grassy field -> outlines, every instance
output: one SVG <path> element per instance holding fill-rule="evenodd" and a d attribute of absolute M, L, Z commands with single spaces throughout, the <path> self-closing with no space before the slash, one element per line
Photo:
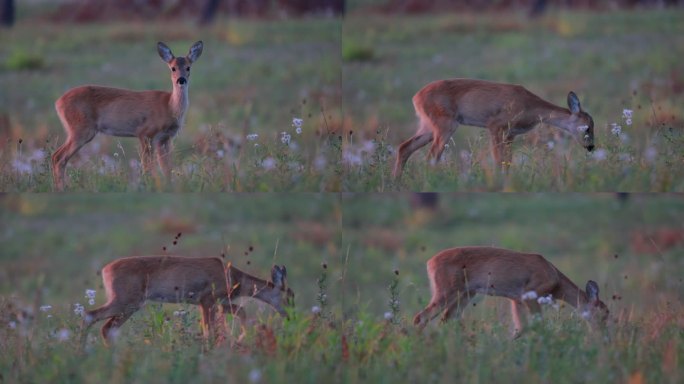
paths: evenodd
<path fill-rule="evenodd" d="M 684 13 L 681 9 L 590 12 L 565 11 L 553 9 L 542 18 L 531 20 L 523 13 L 453 14 L 409 16 L 390 16 L 358 11 L 344 20 L 342 37 L 345 145 L 343 159 L 347 171 L 342 187 L 349 191 L 388 191 L 397 190 L 432 191 L 684 191 L 684 102 L 684 65 L 680 59 L 684 53 Z M 475 78 L 520 84 L 549 101 L 566 108 L 567 93 L 572 90 L 578 94 L 583 107 L 594 118 L 597 150 L 590 154 L 566 135 L 552 127 L 544 126 L 516 139 L 511 174 L 505 179 L 494 173 L 486 129 L 460 126 L 449 145 L 443 163 L 431 168 L 425 160 L 427 146 L 410 159 L 402 183 L 391 182 L 390 173 L 395 149 L 416 132 L 417 123 L 410 98 L 430 81 L 458 77 Z M 633 110 L 631 125 L 623 116 L 623 110 Z"/>
<path fill-rule="evenodd" d="M 684 376 L 683 271 L 684 199 L 678 195 L 632 195 L 622 202 L 613 195 L 551 194 L 441 194 L 437 211 L 413 208 L 408 193 L 329 195 L 325 194 L 140 195 L 6 195 L 0 198 L 2 252 L 0 258 L 0 371 L 3 381 L 12 382 L 281 382 L 451 382 L 456 378 L 464 382 L 680 382 Z M 123 326 L 117 344 L 106 349 L 93 330 L 83 353 L 75 340 L 80 320 L 73 312 L 74 303 L 86 304 L 85 289 L 96 289 L 96 306 L 105 301 L 96 270 L 115 257 L 165 253 L 170 254 L 204 256 L 225 254 L 234 265 L 264 277 L 273 262 L 287 265 L 290 285 L 296 294 L 296 305 L 288 321 L 255 304 L 246 304 L 249 320 L 246 337 L 237 344 L 235 331 L 226 343 L 207 350 L 200 341 L 197 310 L 181 305 L 148 305 Z M 466 310 L 462 322 L 430 325 L 421 336 L 412 329 L 411 318 L 430 299 L 424 261 L 445 247 L 480 244 L 542 253 L 581 287 L 589 278 L 599 282 L 602 298 L 612 311 L 607 333 L 592 331 L 569 308 L 549 309 L 519 340 L 511 341 L 507 300 L 482 297 Z M 173 314 L 180 308 L 190 311 L 185 318 Z M 183 234 L 176 246 L 171 243 L 179 231 Z M 38 307 L 51 304 L 52 308 L 43 313 Z"/>
<path fill-rule="evenodd" d="M 165 41 L 176 55 L 185 55 L 192 42 L 203 39 L 204 52 L 193 68 L 190 90 L 190 105 L 185 126 L 175 139 L 174 170 L 171 186 L 165 186 L 153 177 L 141 177 L 137 140 L 99 135 L 69 163 L 70 191 L 312 191 L 340 190 L 340 138 L 335 132 L 341 124 L 341 101 L 340 20 L 325 18 L 270 21 L 222 19 L 209 28 L 201 28 L 189 21 L 149 22 L 118 22 L 91 24 L 63 24 L 46 21 L 37 13 L 22 19 L 13 29 L 4 31 L 0 37 L 0 119 L 0 190 L 8 192 L 23 191 L 51 191 L 49 155 L 67 138 L 54 110 L 54 101 L 68 89 L 85 83 L 141 90 L 171 90 L 169 70 L 156 53 L 156 41 Z M 296 133 L 293 118 L 303 119 L 301 133 Z M 257 135 L 256 139 L 248 140 L 248 135 Z"/>
<path fill-rule="evenodd" d="M 70 191 L 397 191 L 684 191 L 684 112 L 683 95 L 684 15 L 681 10 L 651 10 L 603 12 L 577 12 L 553 10 L 540 19 L 529 20 L 524 13 L 391 16 L 356 11 L 344 19 L 308 19 L 269 21 L 224 19 L 208 29 L 184 22 L 81 25 L 59 24 L 28 18 L 0 37 L 0 86 L 9 91 L 0 93 L 0 191 L 51 191 L 49 156 L 66 138 L 53 108 L 54 99 L 73 86 L 90 83 L 138 89 L 170 89 L 167 70 L 155 51 L 156 40 L 165 40 L 178 55 L 197 39 L 205 40 L 205 52 L 194 67 L 187 124 L 175 141 L 173 178 L 170 186 L 141 173 L 136 140 L 99 136 L 69 164 Z M 551 127 L 542 127 L 516 140 L 511 173 L 506 178 L 494 172 L 485 129 L 463 126 L 455 133 L 441 165 L 427 166 L 422 149 L 410 159 L 402 182 L 393 182 L 389 174 L 397 146 L 415 132 L 416 121 L 411 103 L 412 95 L 431 80 L 464 76 L 522 84 L 545 99 L 564 106 L 568 91 L 574 90 L 595 122 L 597 150 L 590 154 L 566 135 Z M 291 120 L 304 118 L 302 133 L 297 134 Z M 629 125 L 623 114 L 624 109 L 634 111 Z M 254 142 L 247 139 L 251 133 L 259 136 Z M 288 144 L 283 143 L 283 131 L 290 139 Z"/>

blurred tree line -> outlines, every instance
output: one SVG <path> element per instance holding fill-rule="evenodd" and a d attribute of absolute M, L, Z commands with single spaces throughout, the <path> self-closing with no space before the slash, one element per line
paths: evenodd
<path fill-rule="evenodd" d="M 195 19 L 204 24 L 209 23 L 218 15 L 229 15 L 235 17 L 297 17 L 305 15 L 340 15 L 344 13 L 345 0 L 74 0 L 64 2 L 53 16 L 54 20 L 81 22 L 90 22 L 111 19 L 129 19 L 134 18 L 146 20 L 153 19 L 165 19 L 186 18 Z"/>
<path fill-rule="evenodd" d="M 346 0 L 355 2 L 355 12 L 360 9 L 371 8 L 381 12 L 394 13 L 421 13 L 447 11 L 499 11 L 517 9 L 527 9 L 533 15 L 541 14 L 550 6 L 566 8 L 576 8 L 600 10 L 607 9 L 645 7 L 657 7 L 676 6 L 684 4 L 684 0 L 551 0 L 427 0 L 386 0 L 382 1 L 372 0 Z"/>

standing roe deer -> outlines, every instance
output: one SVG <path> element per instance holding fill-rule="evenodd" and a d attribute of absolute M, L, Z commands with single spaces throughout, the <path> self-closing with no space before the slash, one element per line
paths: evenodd
<path fill-rule="evenodd" d="M 91 85 L 82 86 L 69 90 L 55 102 L 56 111 L 68 136 L 66 142 L 56 150 L 52 157 L 53 177 L 54 186 L 58 190 L 63 190 L 65 168 L 70 158 L 95 137 L 97 133 L 121 137 L 136 137 L 140 140 L 142 169 L 146 172 L 150 171 L 153 154 L 157 150 L 157 160 L 167 181 L 170 177 L 170 141 L 182 127 L 189 102 L 188 90 L 191 65 L 200 57 L 203 47 L 201 40 L 191 46 L 187 57 L 175 57 L 167 45 L 161 42 L 157 44 L 158 53 L 171 70 L 172 92 L 158 91 L 136 91 Z"/>
<path fill-rule="evenodd" d="M 412 100 L 419 122 L 419 127 L 415 135 L 400 145 L 393 173 L 395 179 L 399 178 L 408 159 L 412 153 L 432 141 L 428 157 L 438 162 L 447 143 L 459 124 L 481 127 L 489 129 L 491 150 L 497 167 L 507 170 L 511 163 L 512 156 L 510 147 L 515 136 L 526 133 L 541 123 L 547 123 L 568 132 L 583 143 L 588 152 L 594 150 L 594 125 L 592 117 L 581 109 L 579 98 L 573 92 L 569 92 L 567 101 L 569 109 L 563 108 L 546 101 L 519 85 L 500 83 L 471 79 L 452 79 L 432 82 L 416 93 Z"/>
<path fill-rule="evenodd" d="M 454 316 L 458 317 L 474 295 L 479 293 L 494 296 L 507 297 L 511 302 L 511 309 L 516 335 L 519 335 L 522 329 L 518 308 L 523 303 L 532 314 L 541 314 L 540 303 L 550 303 L 557 299 L 564 301 L 580 310 L 582 317 L 598 325 L 605 325 L 609 312 L 606 306 L 599 298 L 599 286 L 593 281 L 589 280 L 586 285 L 586 292 L 581 290 L 552 264 L 541 255 L 523 253 L 491 247 L 472 246 L 447 249 L 438 253 L 427 262 L 427 269 L 432 295 L 430 303 L 414 317 L 414 325 L 422 329 L 443 310 L 442 323 Z"/>
<path fill-rule="evenodd" d="M 108 300 L 106 304 L 85 314 L 82 338 L 84 343 L 90 326 L 101 320 L 108 319 L 100 331 L 106 344 L 110 336 L 119 327 L 148 300 L 167 303 L 184 303 L 195 304 L 201 307 L 203 333 L 205 337 L 214 337 L 214 320 L 220 305 L 224 311 L 234 314 L 244 320 L 244 310 L 232 302 L 240 296 L 256 298 L 270 305 L 283 316 L 288 316 L 283 307 L 293 305 L 294 294 L 286 282 L 287 272 L 285 267 L 273 265 L 270 282 L 251 275 L 230 265 L 224 267 L 222 259 L 210 257 L 197 258 L 174 256 L 143 256 L 118 259 L 106 265 L 102 270 L 102 278 Z"/>

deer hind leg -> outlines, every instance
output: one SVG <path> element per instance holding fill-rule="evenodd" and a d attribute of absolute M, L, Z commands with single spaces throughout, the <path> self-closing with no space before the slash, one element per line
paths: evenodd
<path fill-rule="evenodd" d="M 446 309 L 443 314 L 440 320 L 441 323 L 444 323 L 453 318 L 459 318 L 465 308 L 468 304 L 471 297 L 476 293 L 469 293 L 465 293 L 457 294 L 454 299 L 453 298 L 449 304 L 448 302 Z"/>
<path fill-rule="evenodd" d="M 106 345 L 107 343 L 109 334 L 111 327 L 117 328 L 131 316 L 135 312 L 139 309 L 139 305 L 135 306 L 130 306 L 118 305 L 111 301 L 106 304 L 94 310 L 86 312 L 83 323 L 81 333 L 81 339 L 83 346 L 86 340 L 88 331 L 92 325 L 102 320 L 109 319 L 102 328 L 101 331 L 102 336 Z M 124 308 L 123 312 L 120 308 Z"/>
<path fill-rule="evenodd" d="M 433 140 L 433 134 L 426 119 L 421 118 L 419 124 L 419 128 L 415 135 L 401 144 L 398 150 L 393 176 L 395 179 L 399 178 L 408 159 L 415 151 L 426 145 Z"/>
<path fill-rule="evenodd" d="M 68 137 L 65 143 L 57 149 L 52 156 L 53 182 L 56 190 L 62 191 L 64 187 L 64 175 L 66 166 L 71 157 L 79 151 L 83 146 L 89 142 L 96 136 L 97 132 L 94 128 L 85 125 L 77 127 L 71 125 L 60 115 L 63 124 L 68 133 Z"/>
<path fill-rule="evenodd" d="M 436 163 L 440 161 L 446 146 L 459 125 L 453 119 L 447 118 L 441 118 L 435 122 L 436 129 L 435 130 L 437 137 L 433 141 L 429 153 L 429 157 Z"/>
<path fill-rule="evenodd" d="M 112 339 L 116 337 L 116 333 L 123 323 L 127 321 L 135 311 L 130 312 L 126 312 L 122 314 L 111 317 L 104 324 L 101 329 L 101 335 L 104 341 L 105 345 L 109 346 Z"/>

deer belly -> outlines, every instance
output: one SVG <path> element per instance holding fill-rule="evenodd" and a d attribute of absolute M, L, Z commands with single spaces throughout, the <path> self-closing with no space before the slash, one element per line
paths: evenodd
<path fill-rule="evenodd" d="M 206 284 L 192 284 L 188 285 L 180 284 L 178 285 L 160 287 L 156 289 L 148 289 L 146 296 L 147 300 L 168 303 L 186 303 L 195 304 L 199 303 L 202 297 L 206 295 Z"/>
<path fill-rule="evenodd" d="M 122 117 L 117 119 L 109 118 L 103 118 L 99 120 L 96 129 L 103 134 L 120 137 L 135 137 L 139 136 L 140 127 L 144 126 L 148 120 L 147 116 L 131 116 L 129 117 Z"/>

